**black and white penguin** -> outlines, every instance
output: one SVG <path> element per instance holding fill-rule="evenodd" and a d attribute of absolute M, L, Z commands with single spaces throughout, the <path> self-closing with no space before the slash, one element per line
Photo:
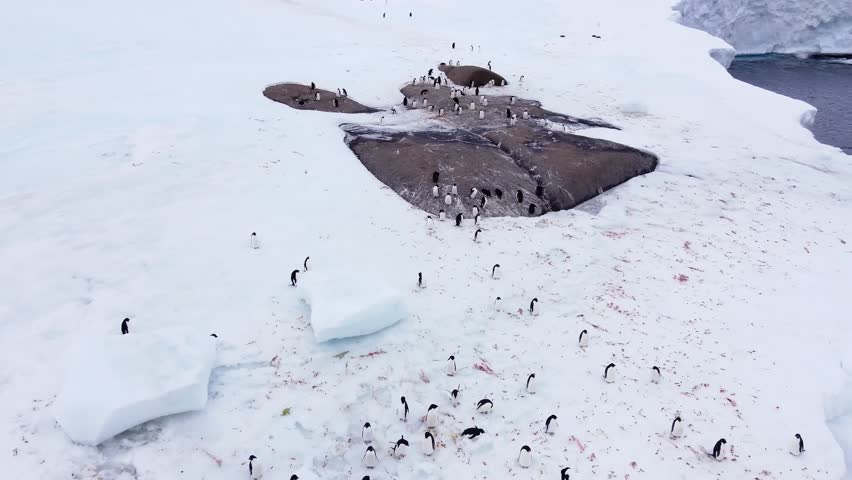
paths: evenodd
<path fill-rule="evenodd" d="M 456 97 L 453 98 L 454 103 L 454 107 L 457 111 L 460 106 L 459 99 Z"/>
<path fill-rule="evenodd" d="M 570 476 L 569 475 L 567 472 L 570 468 L 571 467 L 566 467 L 560 470 L 561 477 L 561 480 L 570 480 Z"/>
<path fill-rule="evenodd" d="M 523 113 L 522 111 L 522 117 L 524 120 L 528 120 L 529 118 L 529 112 L 527 109 L 524 109 Z"/>
<path fill-rule="evenodd" d="M 534 394 L 536 391 L 535 385 L 536 379 L 536 375 L 535 373 L 531 373 L 528 377 L 526 383 L 526 391 L 531 394 Z"/>
<path fill-rule="evenodd" d="M 483 231 L 481 229 L 477 229 L 475 232 L 473 239 L 474 242 L 478 243 L 480 240 L 479 234 Z M 480 216 L 478 215 L 478 213 L 476 217 Z"/>
<path fill-rule="evenodd" d="M 456 227 L 461 226 L 461 224 L 463 219 L 463 215 L 462 213 L 458 213 L 456 217 Z"/>
<path fill-rule="evenodd" d="M 424 98 L 422 101 L 422 104 L 423 108 L 427 108 L 428 104 L 428 99 Z"/>
<path fill-rule="evenodd" d="M 404 421 L 407 421 L 407 419 L 409 412 L 409 407 L 406 398 L 403 396 L 400 398 L 401 406 L 399 410 L 399 418 Z"/>
<path fill-rule="evenodd" d="M 491 197 L 492 195 L 492 193 L 490 189 L 483 188 L 479 190 L 485 197 Z"/>
<path fill-rule="evenodd" d="M 671 425 L 670 430 L 670 434 L 671 438 L 678 438 L 683 436 L 684 426 L 683 428 L 682 420 L 680 416 L 676 416 Z"/>
<path fill-rule="evenodd" d="M 477 96 L 481 95 L 479 93 L 479 87 L 475 87 L 475 95 Z"/>
<path fill-rule="evenodd" d="M 434 185 L 432 189 L 432 194 L 434 198 L 438 198 L 439 194 L 439 187 L 436 185 Z"/>
<path fill-rule="evenodd" d="M 445 111 L 444 108 L 439 108 L 439 110 L 438 112 L 439 116 L 443 116 L 445 115 Z"/>
<path fill-rule="evenodd" d="M 428 111 L 430 112 L 434 112 L 434 105 L 429 105 L 428 107 Z"/>
<path fill-rule="evenodd" d="M 491 277 L 494 279 L 499 279 L 501 276 L 501 269 L 500 264 L 494 264 L 492 268 Z"/>
<path fill-rule="evenodd" d="M 446 194 L 448 195 L 445 195 L 444 202 L 446 206 L 448 206 L 452 205 L 452 197 L 450 194 Z"/>
<path fill-rule="evenodd" d="M 460 116 L 462 112 L 462 107 L 461 109 L 460 105 L 456 105 L 456 115 L 459 116 Z"/>
<path fill-rule="evenodd" d="M 434 171 L 432 175 L 432 182 L 436 184 L 440 181 L 439 180 L 440 175 L 439 171 Z"/>
<path fill-rule="evenodd" d="M 474 224 L 477 226 L 480 218 L 480 214 L 476 214 L 474 218 Z"/>
<path fill-rule="evenodd" d="M 803 437 L 798 433 L 794 434 L 794 439 L 791 445 L 790 452 L 792 455 L 797 456 L 801 455 L 805 451 L 804 446 Z"/>
<path fill-rule="evenodd" d="M 401 438 L 394 443 L 393 451 L 393 455 L 398 458 L 401 458 L 406 456 L 409 447 L 409 443 L 402 435 Z"/>
<path fill-rule="evenodd" d="M 660 383 L 661 379 L 661 372 L 658 366 L 653 366 L 651 370 L 651 375 L 650 379 L 652 383 L 656 383 L 654 384 Z"/>
<path fill-rule="evenodd" d="M 474 199 L 475 199 L 478 193 L 478 190 L 474 187 L 475 188 L 471 188 L 470 191 L 469 198 Z"/>
<path fill-rule="evenodd" d="M 442 221 L 446 218 L 446 214 L 444 210 L 442 209 L 440 209 L 439 212 L 439 220 Z"/>
<path fill-rule="evenodd" d="M 538 298 L 533 298 L 530 303 L 529 306 L 529 313 L 534 316 L 539 315 L 540 311 L 540 307 L 538 304 L 539 301 Z"/>
<path fill-rule="evenodd" d="M 547 417 L 545 424 L 545 434 L 555 434 L 558 429 L 558 421 L 556 415 L 551 414 L 551 415 Z"/>
<path fill-rule="evenodd" d="M 722 438 L 716 442 L 713 448 L 711 456 L 717 460 L 721 461 L 726 457 L 727 443 L 726 439 Z"/>
<path fill-rule="evenodd" d="M 455 183 L 454 182 L 451 188 L 451 191 L 452 195 L 458 195 L 458 193 L 457 184 Z"/>
<path fill-rule="evenodd" d="M 543 196 L 543 186 L 541 185 L 537 185 L 535 192 L 535 195 L 540 198 L 544 197 Z"/>
<path fill-rule="evenodd" d="M 472 215 L 474 216 L 479 215 L 479 207 L 478 207 L 474 205 L 472 208 Z"/>
<path fill-rule="evenodd" d="M 455 355 L 452 355 L 448 358 L 445 369 L 447 375 L 449 376 L 453 376 L 456 374 L 457 370 L 455 359 Z"/>
<path fill-rule="evenodd" d="M 412 108 L 417 109 L 418 107 L 418 100 L 414 99 L 412 102 Z"/>
<path fill-rule="evenodd" d="M 129 318 L 125 318 L 121 323 L 121 334 L 124 335 L 129 333 L 129 329 L 128 322 L 130 321 Z"/>
<path fill-rule="evenodd" d="M 615 368 L 615 363 L 611 363 L 606 366 L 604 374 L 604 378 L 607 383 L 613 383 L 615 380 L 616 375 Z"/>
<path fill-rule="evenodd" d="M 290 480 L 299 480 L 299 478 L 296 474 L 292 474 L 294 475 L 291 475 Z"/>
<path fill-rule="evenodd" d="M 409 98 L 405 97 L 404 96 L 403 105 L 407 107 L 408 105 L 408 99 Z"/>
<path fill-rule="evenodd" d="M 374 437 L 371 425 L 369 422 L 365 422 L 362 428 L 361 436 L 363 441 L 368 444 L 372 442 Z"/>
<path fill-rule="evenodd" d="M 320 101 L 321 99 L 321 95 L 319 91 L 318 90 L 315 94 L 315 99 L 316 101 Z"/>
<path fill-rule="evenodd" d="M 511 119 L 512 115 L 512 113 L 510 109 L 508 107 L 506 110 L 506 117 L 507 119 Z"/>
<path fill-rule="evenodd" d="M 308 272 L 307 271 L 309 270 L 309 266 L 308 263 L 311 257 L 307 256 L 304 261 L 303 264 L 304 271 Z"/>
<path fill-rule="evenodd" d="M 260 480 L 263 475 L 263 468 L 259 461 L 255 455 L 250 455 L 248 464 L 249 472 L 249 478 L 252 480 Z"/>
<path fill-rule="evenodd" d="M 377 454 L 375 450 L 372 446 L 368 446 L 362 460 L 363 465 L 368 468 L 373 468 L 378 465 L 378 459 Z"/>
<path fill-rule="evenodd" d="M 519 455 L 518 460 L 519 465 L 524 468 L 530 467 L 532 463 L 532 459 L 531 450 L 529 446 L 525 445 L 521 448 Z"/>
<path fill-rule="evenodd" d="M 423 276 L 422 272 L 418 272 L 418 277 L 417 286 L 420 288 L 425 288 L 426 286 L 426 284 L 423 278 Z"/>
<path fill-rule="evenodd" d="M 431 432 L 427 431 L 424 436 L 424 438 L 421 444 L 421 449 L 424 455 L 430 456 L 434 454 L 435 450 L 435 441 L 434 437 Z"/>
<path fill-rule="evenodd" d="M 520 190 L 518 190 L 517 193 L 517 199 L 518 203 L 523 203 L 524 195 L 523 197 L 523 192 Z"/>
<path fill-rule="evenodd" d="M 481 105 L 484 107 L 487 107 L 488 103 L 488 99 L 485 97 L 483 97 L 481 101 Z"/>
<path fill-rule="evenodd" d="M 450 392 L 451 399 L 453 406 L 457 406 L 459 404 L 459 400 L 460 386 L 450 391 Z"/>
<path fill-rule="evenodd" d="M 579 335 L 578 343 L 581 348 L 584 348 L 588 346 L 588 331 L 584 328 Z"/>
<path fill-rule="evenodd" d="M 431 215 L 427 215 L 426 222 L 427 231 L 432 231 L 434 227 L 433 217 L 432 219 Z"/>
<path fill-rule="evenodd" d="M 432 68 L 430 68 L 427 73 L 427 76 L 431 77 L 434 69 Z"/>
<path fill-rule="evenodd" d="M 315 90 L 316 88 L 315 83 L 313 82 L 311 82 L 311 88 L 310 86 L 311 91 Z"/>
<path fill-rule="evenodd" d="M 486 196 L 482 196 L 480 199 L 480 208 L 484 208 L 487 205 L 488 201 L 488 197 Z"/>
<path fill-rule="evenodd" d="M 509 126 L 515 126 L 517 122 L 517 115 L 513 113 L 509 120 Z"/>
<path fill-rule="evenodd" d="M 484 430 L 475 426 L 470 428 L 466 428 L 460 435 L 466 437 L 469 439 L 473 439 L 486 432 Z"/>
<path fill-rule="evenodd" d="M 490 71 L 492 69 L 491 65 L 491 61 L 488 61 L 487 64 Z"/>
<path fill-rule="evenodd" d="M 469 106 L 469 110 L 473 111 L 474 110 L 476 109 L 475 102 L 470 102 Z"/>
<path fill-rule="evenodd" d="M 516 100 L 514 96 L 510 96 L 510 105 L 514 105 Z"/>
<path fill-rule="evenodd" d="M 380 124 L 384 124 L 383 123 L 385 117 L 383 116 L 381 116 L 380 119 Z"/>
<path fill-rule="evenodd" d="M 484 398 L 477 402 L 476 412 L 486 414 L 490 412 L 493 408 L 493 403 L 490 399 Z"/>
<path fill-rule="evenodd" d="M 426 95 L 429 91 L 428 89 L 424 89 L 420 91 L 421 96 L 422 96 Z"/>
<path fill-rule="evenodd" d="M 493 305 L 494 310 L 498 312 L 502 310 L 502 298 L 499 296 L 497 296 L 494 302 L 494 307 Z"/>
<path fill-rule="evenodd" d="M 437 427 L 439 419 L 438 406 L 434 404 L 431 404 L 428 409 L 425 417 L 425 421 L 426 427 L 432 429 Z"/>
<path fill-rule="evenodd" d="M 503 193 L 501 189 L 497 188 L 495 190 L 495 195 L 496 195 L 498 199 L 502 199 L 502 197 Z"/>
<path fill-rule="evenodd" d="M 332 103 L 334 108 L 338 108 L 339 107 L 339 103 L 337 98 L 334 98 Z"/>
<path fill-rule="evenodd" d="M 290 275 L 291 282 L 291 286 L 296 286 L 297 284 L 297 274 L 301 272 L 297 269 L 291 272 L 291 277 Z"/>
<path fill-rule="evenodd" d="M 211 333 L 210 336 L 218 339 L 218 335 L 215 333 Z"/>
<path fill-rule="evenodd" d="M 348 94 L 346 89 L 344 88 L 342 89 L 343 95 L 344 97 L 348 97 Z"/>
<path fill-rule="evenodd" d="M 532 203 L 531 202 L 528 208 L 528 212 L 530 215 L 534 215 L 536 211 L 536 205 Z"/>
<path fill-rule="evenodd" d="M 455 45 L 456 45 L 454 41 L 452 44 L 452 49 L 455 49 Z"/>
<path fill-rule="evenodd" d="M 250 239 L 250 244 L 252 249 L 258 249 L 259 245 L 257 236 L 256 232 L 252 232 Z"/>
<path fill-rule="evenodd" d="M 480 110 L 479 113 L 479 118 L 480 120 L 484 119 L 485 115 L 485 114 L 484 110 Z"/>

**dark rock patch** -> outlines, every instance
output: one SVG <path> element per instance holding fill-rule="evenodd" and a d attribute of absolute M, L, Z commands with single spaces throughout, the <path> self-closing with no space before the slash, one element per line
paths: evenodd
<path fill-rule="evenodd" d="M 263 91 L 263 95 L 272 100 L 298 110 L 313 110 L 327 112 L 354 113 L 371 113 L 379 111 L 365 106 L 353 100 L 347 96 L 339 96 L 333 92 L 316 88 L 312 90 L 310 86 L 293 83 L 282 83 L 269 86 Z M 320 100 L 316 100 L 316 93 L 320 93 Z M 337 106 L 333 105 L 336 98 Z"/>

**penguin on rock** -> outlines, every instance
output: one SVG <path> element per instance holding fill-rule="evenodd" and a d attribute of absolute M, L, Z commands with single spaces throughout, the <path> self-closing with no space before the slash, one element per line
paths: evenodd
<path fill-rule="evenodd" d="M 452 205 L 452 196 L 449 194 L 447 194 L 444 199 L 444 202 L 446 206 L 448 206 Z"/>
<path fill-rule="evenodd" d="M 439 189 L 438 185 L 434 185 L 432 188 L 432 195 L 434 198 L 438 198 L 439 196 Z"/>
<path fill-rule="evenodd" d="M 451 188 L 451 194 L 454 195 L 458 195 L 458 193 L 457 184 L 455 183 L 454 182 Z"/>
<path fill-rule="evenodd" d="M 475 188 L 471 188 L 470 191 L 469 198 L 474 199 L 475 199 L 478 193 L 478 190 L 474 187 Z"/>
<path fill-rule="evenodd" d="M 479 207 L 478 207 L 474 205 L 472 208 L 472 214 L 474 217 L 480 213 L 479 211 Z"/>

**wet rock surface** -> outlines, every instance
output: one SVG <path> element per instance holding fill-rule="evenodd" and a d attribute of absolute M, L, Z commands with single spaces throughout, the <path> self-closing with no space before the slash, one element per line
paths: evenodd
<path fill-rule="evenodd" d="M 347 96 L 338 95 L 334 92 L 323 90 L 318 88 L 312 89 L 310 85 L 306 85 L 294 83 L 282 83 L 269 86 L 263 90 L 263 95 L 272 100 L 298 110 L 312 110 L 328 112 L 353 113 L 372 113 L 378 110 L 365 106 L 353 100 Z M 320 100 L 316 100 L 316 93 L 320 93 Z M 333 105 L 336 98 L 337 106 Z"/>

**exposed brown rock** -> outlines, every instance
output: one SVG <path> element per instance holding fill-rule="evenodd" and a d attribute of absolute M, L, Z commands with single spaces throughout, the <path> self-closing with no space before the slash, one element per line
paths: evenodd
<path fill-rule="evenodd" d="M 503 86 L 508 84 L 504 77 L 488 69 L 471 65 L 453 66 L 446 64 L 441 64 L 438 68 L 451 80 L 457 85 L 469 87 L 481 87 L 486 85 L 494 79 L 494 86 Z"/>
<path fill-rule="evenodd" d="M 310 86 L 293 83 L 282 83 L 269 86 L 263 91 L 263 95 L 272 100 L 298 110 L 312 110 L 328 112 L 353 113 L 372 113 L 378 110 L 362 105 L 348 97 L 338 96 L 334 92 L 318 89 L 311 90 Z M 320 95 L 320 101 L 315 100 L 315 96 L 318 91 Z M 338 101 L 338 107 L 333 106 L 335 97 Z"/>

